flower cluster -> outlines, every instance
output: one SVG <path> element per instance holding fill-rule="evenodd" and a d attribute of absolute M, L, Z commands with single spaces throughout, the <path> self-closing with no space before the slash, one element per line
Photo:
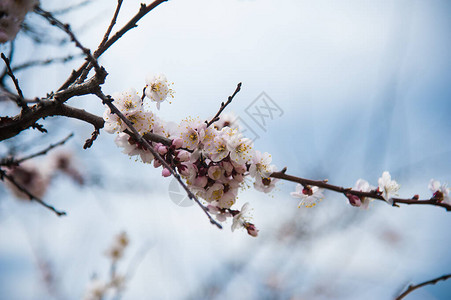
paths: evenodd
<path fill-rule="evenodd" d="M 257 231 L 250 222 L 235 222 L 236 217 L 240 212 L 231 208 L 236 202 L 239 190 L 248 186 L 247 178 L 253 178 L 253 186 L 258 190 L 269 194 L 274 188 L 277 180 L 269 176 L 277 169 L 271 163 L 272 159 L 270 154 L 254 150 L 252 141 L 243 136 L 236 124 L 229 121 L 229 116 L 221 117 L 211 126 L 197 118 L 187 118 L 177 124 L 160 119 L 143 105 L 144 95 L 159 106 L 169 96 L 173 95 L 173 90 L 168 88 L 164 74 L 148 78 L 143 97 L 139 97 L 138 93 L 133 89 L 113 95 L 115 105 L 133 125 L 141 135 L 157 134 L 171 140 L 171 144 L 148 141 L 155 151 L 177 172 L 184 178 L 189 189 L 198 197 L 207 202 L 209 211 L 215 214 L 218 221 L 222 222 L 229 218 L 234 218 L 233 230 L 239 227 L 246 228 L 249 234 L 255 236 Z M 133 156 L 139 156 L 144 163 L 153 163 L 154 167 L 161 167 L 161 162 L 155 159 L 149 150 L 124 132 L 127 126 L 118 116 L 107 109 L 104 114 L 105 130 L 110 133 L 117 133 L 116 144 L 123 149 L 123 153 Z M 171 171 L 163 167 L 162 175 L 166 177 L 171 175 Z"/>

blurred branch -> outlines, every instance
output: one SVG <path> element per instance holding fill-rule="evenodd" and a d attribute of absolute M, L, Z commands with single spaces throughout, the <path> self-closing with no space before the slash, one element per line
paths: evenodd
<path fill-rule="evenodd" d="M 374 190 L 369 192 L 365 192 L 354 190 L 351 188 L 346 188 L 330 184 L 327 184 L 328 180 L 319 181 L 307 179 L 285 174 L 286 168 L 281 171 L 272 173 L 270 177 L 298 183 L 304 186 L 315 186 L 329 190 L 346 195 L 349 194 L 357 196 L 361 198 L 366 197 L 378 200 L 386 201 L 378 190 Z M 399 203 L 411 205 L 430 205 L 444 207 L 447 211 L 451 211 L 451 205 L 444 203 L 440 202 L 433 197 L 431 199 L 425 200 L 419 200 L 415 198 L 410 199 L 392 198 L 393 202 L 393 206 L 398 206 L 397 204 Z"/>
<path fill-rule="evenodd" d="M 53 206 L 49 205 L 39 198 L 30 193 L 30 192 L 15 180 L 12 176 L 8 175 L 5 171 L 0 168 L 0 180 L 4 181 L 5 178 L 10 182 L 17 188 L 28 196 L 31 201 L 35 201 L 42 205 L 43 206 L 54 212 L 58 217 L 66 215 L 66 212 L 62 211 L 56 210 Z"/>
<path fill-rule="evenodd" d="M 444 281 L 450 278 L 451 278 L 451 274 L 447 274 L 431 280 L 415 285 L 410 285 L 408 286 L 406 291 L 405 291 L 397 297 L 396 296 L 395 300 L 400 300 L 402 299 L 410 293 L 415 290 L 422 287 L 427 285 L 431 285 L 435 284 L 440 281 Z"/>
<path fill-rule="evenodd" d="M 226 103 L 222 102 L 219 110 L 213 118 L 209 121 L 207 122 L 206 120 L 205 123 L 207 124 L 207 128 L 215 122 L 219 120 L 219 117 L 222 112 L 232 101 L 235 96 L 241 89 L 242 82 L 241 84 L 241 82 L 237 85 L 236 89 L 232 95 L 228 97 L 228 99 Z"/>
<path fill-rule="evenodd" d="M 22 70 L 37 66 L 44 66 L 49 65 L 55 63 L 65 63 L 74 59 L 83 56 L 78 54 L 76 55 L 70 55 L 63 57 L 58 57 L 49 59 L 41 60 L 34 60 L 12 67 L 13 72 L 19 71 L 23 71 Z"/>
<path fill-rule="evenodd" d="M 56 10 L 53 10 L 51 13 L 54 15 L 60 15 L 68 13 L 79 8 L 83 7 L 92 2 L 92 0 L 85 0 L 78 3 L 67 6 L 67 7 Z"/>
<path fill-rule="evenodd" d="M 66 143 L 69 139 L 73 137 L 75 135 L 72 133 L 62 140 L 54 144 L 50 144 L 49 146 L 42 150 L 38 152 L 28 156 L 26 156 L 20 159 L 13 159 L 9 158 L 3 159 L 0 162 L 0 166 L 9 166 L 7 167 L 13 166 L 17 166 L 21 163 L 25 161 L 36 157 L 41 156 L 46 154 L 51 150 Z"/>

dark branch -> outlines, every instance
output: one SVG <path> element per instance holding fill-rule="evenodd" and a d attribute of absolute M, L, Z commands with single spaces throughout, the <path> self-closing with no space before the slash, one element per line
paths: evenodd
<path fill-rule="evenodd" d="M 27 189 L 17 182 L 16 182 L 14 178 L 1 169 L 0 170 L 0 178 L 3 182 L 4 178 L 5 178 L 9 181 L 17 188 L 22 192 L 26 194 L 32 202 L 33 201 L 38 202 L 38 203 L 54 212 L 58 217 L 66 215 L 66 212 L 57 210 L 53 206 L 49 205 L 39 198 L 30 193 Z"/>
<path fill-rule="evenodd" d="M 9 57 L 9 61 L 12 62 L 15 48 L 14 45 L 15 45 L 14 41 L 16 40 L 12 40 L 11 42 L 10 40 L 10 49 L 8 57 Z M 4 80 L 7 75 L 8 70 L 6 67 L 3 72 L 0 76 L 0 84 L 3 84 Z"/>
<path fill-rule="evenodd" d="M 349 194 L 357 196 L 361 198 L 367 197 L 378 200 L 386 201 L 379 192 L 375 190 L 368 192 L 364 192 L 338 186 L 327 183 L 327 180 L 322 181 L 314 180 L 307 179 L 285 174 L 286 169 L 284 167 L 284 170 L 277 172 L 272 173 L 269 177 L 276 178 L 298 183 L 304 186 L 315 186 L 329 190 L 346 195 Z M 419 205 L 430 205 L 444 207 L 447 211 L 451 211 L 451 205 L 437 201 L 437 199 L 433 198 L 426 200 L 409 199 L 393 198 L 393 206 L 397 206 L 398 203 L 406 204 Z"/>
<path fill-rule="evenodd" d="M 97 59 L 93 57 L 90 50 L 82 45 L 75 36 L 71 30 L 69 24 L 65 24 L 60 21 L 53 16 L 50 12 L 44 10 L 38 6 L 34 9 L 35 12 L 43 17 L 48 20 L 50 24 L 57 27 L 62 30 L 69 35 L 70 39 L 74 42 L 77 47 L 81 49 L 86 56 L 88 61 L 93 65 L 97 73 L 102 73 L 106 71 L 98 65 Z"/>
<path fill-rule="evenodd" d="M 148 5 L 141 4 L 140 10 L 138 12 L 133 18 L 110 38 L 108 40 L 102 47 L 97 49 L 94 53 L 94 57 L 98 58 L 110 47 L 128 31 L 136 27 L 138 21 L 155 8 L 162 3 L 169 0 L 157 0 L 152 3 Z M 68 87 L 77 80 L 85 69 L 89 71 L 93 66 L 87 61 L 77 70 L 73 70 L 72 74 L 66 81 L 58 90 L 62 90 Z"/>
<path fill-rule="evenodd" d="M 435 284 L 440 281 L 444 281 L 450 278 L 451 278 L 451 274 L 447 274 L 431 280 L 415 285 L 409 285 L 406 291 L 405 291 L 394 300 L 400 300 L 402 299 L 410 293 L 415 290 L 422 287 L 427 285 L 431 285 Z"/>
<path fill-rule="evenodd" d="M 21 89 L 20 88 L 19 83 L 16 77 L 15 77 L 11 68 L 9 59 L 2 53 L 1 52 L 1 57 L 4 61 L 7 69 L 7 73 L 11 78 L 14 84 L 17 91 L 19 97 L 17 98 L 13 98 L 15 99 L 18 106 L 22 108 L 23 112 L 29 109 L 26 102 L 24 101 L 24 97 Z"/>
<path fill-rule="evenodd" d="M 38 104 L 32 106 L 29 111 L 11 118 L 7 117 L 0 119 L 0 141 L 13 137 L 20 133 L 22 131 L 31 127 L 40 119 L 51 116 L 64 116 L 81 120 L 91 124 L 98 129 L 103 128 L 104 122 L 103 118 L 99 117 L 88 112 L 87 111 L 56 102 L 56 101 L 43 100 Z"/>
<path fill-rule="evenodd" d="M 109 37 L 113 28 L 116 23 L 119 12 L 122 5 L 123 0 L 118 0 L 117 6 L 115 12 L 108 28 L 105 34 L 103 39 L 99 45 L 97 49 L 102 48 L 108 40 Z M 88 75 L 90 68 L 85 68 L 82 73 L 78 81 L 79 83 L 84 81 Z M 94 57 L 98 58 L 98 50 L 94 51 Z"/>
<path fill-rule="evenodd" d="M 205 121 L 205 122 L 207 125 L 207 127 L 211 126 L 212 124 L 220 119 L 219 117 L 222 112 L 232 101 L 236 94 L 240 91 L 242 83 L 240 81 L 240 84 L 239 82 L 235 91 L 232 95 L 228 97 L 228 99 L 226 103 L 222 102 L 219 110 L 216 114 L 209 122 Z"/>

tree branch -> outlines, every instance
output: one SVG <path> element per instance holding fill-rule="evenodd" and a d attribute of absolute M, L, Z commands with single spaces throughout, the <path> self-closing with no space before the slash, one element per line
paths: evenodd
<path fill-rule="evenodd" d="M 410 293 L 415 290 L 424 286 L 428 285 L 432 285 L 437 283 L 438 282 L 443 280 L 444 281 L 450 278 L 451 278 L 451 274 L 447 274 L 431 280 L 415 285 L 410 285 L 408 286 L 406 291 L 405 291 L 396 298 L 394 299 L 396 300 L 400 300 L 402 299 Z"/>
<path fill-rule="evenodd" d="M 16 77 L 15 77 L 11 68 L 9 59 L 3 54 L 5 53 L 1 53 L 1 57 L 4 61 L 7 69 L 7 73 L 11 78 L 14 84 L 17 91 L 19 97 L 14 99 L 19 107 L 21 107 L 23 111 L 27 111 L 29 108 L 24 100 L 24 97 L 21 89 L 20 88 L 19 83 Z"/>
<path fill-rule="evenodd" d="M 106 71 L 98 65 L 97 59 L 93 57 L 90 50 L 82 45 L 71 30 L 69 24 L 65 24 L 60 21 L 53 16 L 50 12 L 43 10 L 40 6 L 36 6 L 34 10 L 35 12 L 43 17 L 48 20 L 50 24 L 59 28 L 68 34 L 70 38 L 75 44 L 79 48 L 81 49 L 86 56 L 88 61 L 93 65 L 97 73 L 102 73 Z"/>
<path fill-rule="evenodd" d="M 0 118 L 0 141 L 13 137 L 20 133 L 20 132 L 33 126 L 39 119 L 51 116 L 64 116 L 81 120 L 91 124 L 96 128 L 103 128 L 104 122 L 103 118 L 94 115 L 82 109 L 75 108 L 64 104 L 61 104 L 55 101 L 43 100 L 31 107 L 29 111 L 20 114 L 11 118 L 8 117 Z"/>
<path fill-rule="evenodd" d="M 378 191 L 374 190 L 369 192 L 365 192 L 354 190 L 351 188 L 346 188 L 330 184 L 329 185 L 327 180 L 320 181 L 307 179 L 285 174 L 286 168 L 281 171 L 272 173 L 270 177 L 298 183 L 304 186 L 315 186 L 329 190 L 346 195 L 349 194 L 357 196 L 361 198 L 366 197 L 382 201 L 386 201 Z M 451 205 L 444 203 L 440 202 L 433 198 L 426 200 L 409 199 L 393 198 L 393 206 L 397 206 L 398 203 L 404 204 L 415 205 L 429 205 L 444 207 L 447 211 L 451 211 Z"/>
<path fill-rule="evenodd" d="M 137 22 L 147 14 L 159 5 L 164 2 L 169 0 L 157 0 L 152 3 L 146 6 L 145 4 L 141 4 L 140 10 L 138 12 L 132 19 L 118 31 L 114 35 L 113 37 L 109 38 L 107 42 L 103 44 L 103 46 L 98 48 L 94 53 L 94 57 L 97 59 L 110 47 L 127 32 L 133 28 L 137 27 Z M 85 69 L 90 70 L 92 66 L 87 60 L 77 71 L 73 70 L 71 75 L 62 86 L 58 89 L 59 91 L 65 89 L 77 80 Z"/>
<path fill-rule="evenodd" d="M 236 89 L 232 95 L 228 97 L 228 99 L 226 103 L 222 102 L 219 110 L 216 114 L 209 122 L 205 121 L 208 127 L 220 119 L 219 117 L 222 112 L 232 101 L 236 94 L 240 91 L 242 83 L 241 82 L 237 85 Z"/>

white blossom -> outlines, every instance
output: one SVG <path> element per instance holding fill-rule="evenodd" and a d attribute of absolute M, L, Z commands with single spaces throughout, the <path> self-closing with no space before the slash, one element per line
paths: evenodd
<path fill-rule="evenodd" d="M 429 184 L 428 187 L 437 199 L 444 203 L 449 204 L 451 205 L 450 190 L 450 189 L 446 183 L 442 184 L 438 181 L 433 179 L 431 179 Z"/>
<path fill-rule="evenodd" d="M 171 85 L 164 74 L 157 74 L 159 75 L 150 76 L 146 79 L 146 83 L 145 94 L 151 101 L 156 102 L 157 109 L 160 109 L 160 103 L 166 100 L 168 96 L 173 98 L 174 92 L 170 87 Z"/>
<path fill-rule="evenodd" d="M 249 204 L 247 201 L 242 207 L 239 213 L 236 214 L 233 218 L 233 223 L 231 227 L 232 232 L 237 229 L 244 227 L 245 223 L 247 222 L 247 218 L 246 213 L 248 213 L 249 209 Z"/>
<path fill-rule="evenodd" d="M 296 189 L 296 191 L 291 193 L 291 196 L 296 198 L 300 198 L 301 199 L 299 204 L 298 207 L 303 206 L 309 208 L 314 206 L 320 201 L 324 198 L 323 191 L 323 189 L 316 186 L 310 187 L 305 187 L 301 184 L 297 184 Z"/>
<path fill-rule="evenodd" d="M 353 186 L 353 190 L 364 192 L 369 192 L 376 189 L 375 187 L 370 185 L 369 182 L 363 179 L 358 179 L 354 187 Z M 368 209 L 369 203 L 372 202 L 372 199 L 367 197 L 360 197 L 361 204 L 360 207 L 362 209 Z"/>
<path fill-rule="evenodd" d="M 238 164 L 244 164 L 250 161 L 254 157 L 254 152 L 252 146 L 252 141 L 247 138 L 243 138 L 236 130 L 232 130 L 232 134 L 229 134 L 230 138 L 227 143 L 227 147 L 230 152 L 230 159 L 234 162 Z"/>
<path fill-rule="evenodd" d="M 384 171 L 382 175 L 378 180 L 378 183 L 379 191 L 382 192 L 382 196 L 387 203 L 392 204 L 393 204 L 393 201 L 392 197 L 398 195 L 397 193 L 400 188 L 400 186 L 396 181 L 391 179 L 391 175 L 388 171 Z"/>

